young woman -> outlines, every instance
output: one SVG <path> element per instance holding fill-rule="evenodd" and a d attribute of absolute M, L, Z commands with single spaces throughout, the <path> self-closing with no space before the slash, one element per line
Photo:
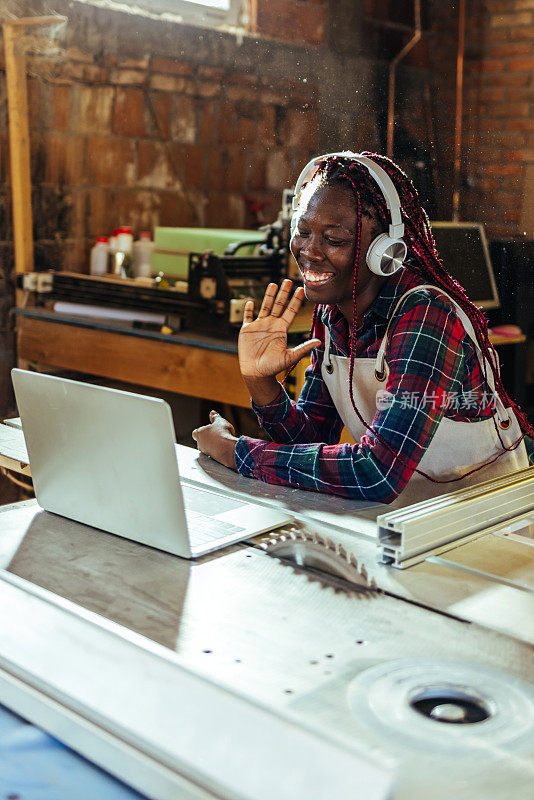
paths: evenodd
<path fill-rule="evenodd" d="M 269 482 L 336 494 L 360 500 L 389 503 L 402 493 L 402 503 L 413 502 L 483 481 L 529 465 L 522 434 L 534 432 L 520 409 L 507 395 L 500 378 L 497 357 L 488 339 L 486 320 L 440 263 L 427 217 L 407 176 L 386 157 L 370 153 L 342 153 L 318 157 L 308 164 L 297 182 L 291 248 L 305 284 L 291 295 L 292 281 L 268 285 L 257 319 L 253 319 L 253 302 L 247 304 L 239 340 L 240 368 L 261 426 L 268 432 L 271 442 L 236 436 L 231 424 L 212 411 L 209 424 L 192 432 L 200 450 L 244 475 Z M 311 339 L 295 348 L 287 347 L 287 332 L 304 298 L 315 305 Z M 276 376 L 294 366 L 306 354 L 311 352 L 311 362 L 298 403 L 291 401 Z M 356 444 L 338 444 L 345 424 Z"/>

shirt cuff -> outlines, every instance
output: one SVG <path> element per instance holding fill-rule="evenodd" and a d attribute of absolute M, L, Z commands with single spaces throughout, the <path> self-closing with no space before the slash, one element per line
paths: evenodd
<path fill-rule="evenodd" d="M 257 406 L 251 400 L 251 405 L 253 410 L 257 415 L 260 426 L 264 428 L 264 423 L 271 425 L 281 422 L 287 417 L 291 410 L 291 401 L 287 393 L 281 384 L 278 396 L 270 403 L 263 406 Z"/>
<path fill-rule="evenodd" d="M 244 436 L 240 436 L 236 444 L 235 451 L 235 462 L 237 470 L 240 474 L 246 477 L 255 477 L 255 471 L 258 469 L 263 449 L 267 443 L 264 441 Z"/>

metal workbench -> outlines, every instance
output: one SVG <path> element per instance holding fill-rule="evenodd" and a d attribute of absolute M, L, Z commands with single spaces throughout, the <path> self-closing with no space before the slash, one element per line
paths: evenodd
<path fill-rule="evenodd" d="M 309 570 L 296 570 L 246 542 L 193 563 L 43 512 L 31 501 L 0 509 L 0 602 L 5 612 L 0 618 L 0 700 L 149 797 L 292 798 L 387 797 L 391 779 L 393 798 L 504 798 L 529 795 L 534 781 L 534 553 L 531 543 L 483 537 L 403 571 L 377 563 L 375 517 L 383 508 L 260 483 L 240 477 L 191 449 L 177 448 L 181 473 L 190 480 L 292 509 L 298 527 L 330 536 L 356 554 L 383 591 L 379 594 L 360 593 L 346 584 Z M 421 716 L 399 699 L 400 686 L 413 693 L 429 683 L 435 688 L 461 684 L 498 714 L 480 725 L 445 726 Z"/>

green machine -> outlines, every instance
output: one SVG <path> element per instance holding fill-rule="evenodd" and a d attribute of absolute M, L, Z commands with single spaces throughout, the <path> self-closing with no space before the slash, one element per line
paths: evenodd
<path fill-rule="evenodd" d="M 154 238 L 155 246 L 151 263 L 153 273 L 163 272 L 168 275 L 187 280 L 188 276 L 189 260 L 190 253 L 202 253 L 209 251 L 218 256 L 223 256 L 231 244 L 237 246 L 232 249 L 231 254 L 243 257 L 254 255 L 259 245 L 266 242 L 266 232 L 254 230 L 186 228 L 156 227 Z"/>

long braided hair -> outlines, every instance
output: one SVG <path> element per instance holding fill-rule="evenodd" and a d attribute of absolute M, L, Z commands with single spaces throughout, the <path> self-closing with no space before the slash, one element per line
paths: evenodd
<path fill-rule="evenodd" d="M 515 414 L 523 433 L 534 437 L 534 429 L 518 405 L 507 393 L 500 376 L 495 353 L 489 340 L 487 321 L 482 311 L 471 302 L 462 286 L 447 272 L 439 258 L 427 215 L 421 205 L 415 188 L 408 176 L 387 157 L 370 152 L 362 152 L 361 155 L 371 159 L 387 173 L 395 185 L 401 205 L 405 231 L 403 237 L 407 247 L 407 260 L 411 271 L 426 282 L 440 288 L 452 297 L 466 314 L 473 327 L 478 345 L 483 356 L 483 365 L 489 364 L 493 377 L 496 392 L 506 408 L 511 408 Z M 356 250 L 353 286 L 353 301 L 354 313 L 350 338 L 349 391 L 352 407 L 363 425 L 393 454 L 406 466 L 409 466 L 394 449 L 361 415 L 355 404 L 353 389 L 353 381 L 357 323 L 356 288 L 361 248 L 361 223 L 362 213 L 373 216 L 386 232 L 391 221 L 384 196 L 364 165 L 347 155 L 331 156 L 320 163 L 312 185 L 340 185 L 351 189 L 355 197 L 357 214 Z M 447 483 L 460 480 L 490 464 L 506 452 L 518 447 L 523 437 L 510 445 L 504 443 L 494 416 L 493 421 L 502 449 L 494 458 L 452 480 L 438 480 L 418 469 L 414 470 L 434 483 Z M 313 337 L 319 308 L 316 304 L 314 309 L 311 333 Z M 481 366 L 483 377 L 488 389 L 487 370 Z"/>

